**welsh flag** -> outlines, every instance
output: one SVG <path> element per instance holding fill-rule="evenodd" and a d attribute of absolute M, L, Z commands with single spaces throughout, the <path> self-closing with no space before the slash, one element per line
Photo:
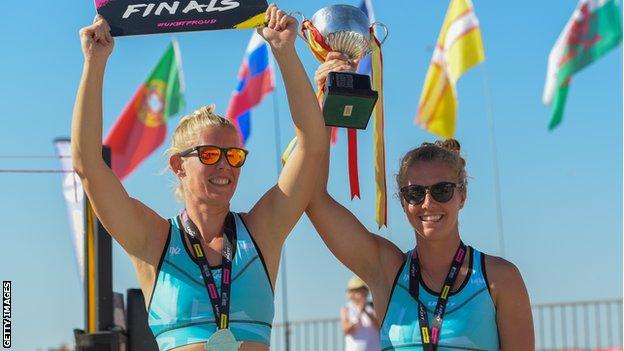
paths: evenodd
<path fill-rule="evenodd" d="M 180 56 L 177 42 L 173 41 L 147 79 L 139 88 L 131 100 L 127 105 L 103 142 L 111 148 L 112 169 L 119 179 L 123 179 L 129 174 L 146 158 L 163 143 L 166 135 L 166 124 L 170 117 L 181 111 L 184 105 L 183 94 L 184 87 Z"/>
<path fill-rule="evenodd" d="M 572 75 L 579 71 L 602 56 L 621 42 L 622 36 L 622 25 L 618 6 L 614 0 L 581 0 L 577 6 L 572 16 L 564 28 L 549 55 L 547 76 L 543 96 L 543 102 L 547 105 L 552 105 L 552 114 L 549 129 L 553 129 L 561 123 L 566 98 Z"/>

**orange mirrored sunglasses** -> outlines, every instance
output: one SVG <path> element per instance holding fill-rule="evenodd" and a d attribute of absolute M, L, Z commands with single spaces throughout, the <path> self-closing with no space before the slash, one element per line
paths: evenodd
<path fill-rule="evenodd" d="M 223 155 L 225 155 L 227 161 L 230 166 L 237 168 L 241 167 L 245 162 L 248 152 L 247 150 L 240 148 L 233 147 L 227 148 L 223 148 L 213 145 L 201 145 L 182 151 L 179 155 L 182 157 L 197 156 L 202 163 L 208 165 L 213 165 L 218 163 Z M 196 153 L 192 155 L 195 151 Z"/>

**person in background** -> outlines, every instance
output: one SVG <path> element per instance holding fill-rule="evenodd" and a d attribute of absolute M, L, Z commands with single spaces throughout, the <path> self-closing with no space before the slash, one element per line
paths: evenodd
<path fill-rule="evenodd" d="M 363 280 L 354 275 L 349 281 L 347 285 L 347 295 L 348 301 L 346 305 L 341 308 L 340 316 L 342 329 L 345 336 L 345 351 L 380 351 L 379 328 L 380 327 L 379 320 L 372 306 L 368 301 L 369 290 Z"/>

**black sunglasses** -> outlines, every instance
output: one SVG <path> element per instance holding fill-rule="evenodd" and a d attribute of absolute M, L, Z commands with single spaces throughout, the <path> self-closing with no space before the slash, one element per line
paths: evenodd
<path fill-rule="evenodd" d="M 196 155 L 203 164 L 208 165 L 213 165 L 218 163 L 225 154 L 227 162 L 231 166 L 237 168 L 241 167 L 245 162 L 248 152 L 247 150 L 235 147 L 223 148 L 213 145 L 200 145 L 186 150 L 179 153 L 180 157 L 196 156 L 190 154 L 196 151 Z"/>
<path fill-rule="evenodd" d="M 413 184 L 401 188 L 400 192 L 404 200 L 410 204 L 415 205 L 423 204 L 427 193 L 431 195 L 434 200 L 440 203 L 445 203 L 451 200 L 454 194 L 454 189 L 463 187 L 464 185 L 450 182 L 441 182 L 429 186 L 425 186 Z"/>

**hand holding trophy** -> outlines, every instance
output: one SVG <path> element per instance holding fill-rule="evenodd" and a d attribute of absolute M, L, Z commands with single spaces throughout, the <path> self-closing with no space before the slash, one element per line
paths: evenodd
<path fill-rule="evenodd" d="M 292 13 L 303 17 L 301 35 L 317 59 L 322 62 L 336 61 L 336 68 L 341 72 L 328 72 L 326 81 L 324 78 L 326 71 L 317 72 L 317 81 L 323 83 L 317 95 L 322 105 L 325 124 L 329 126 L 344 127 L 348 128 L 348 156 L 349 182 L 351 198 L 360 197 L 357 161 L 357 134 L 355 129 L 366 129 L 372 112 L 374 116 L 374 158 L 376 193 L 376 220 L 379 227 L 387 225 L 387 193 L 385 175 L 385 158 L 382 62 L 381 45 L 388 36 L 388 29 L 384 24 L 375 22 L 370 25 L 368 17 L 361 9 L 348 5 L 332 5 L 318 10 L 309 21 L 300 13 Z M 373 90 L 369 76 L 350 72 L 358 61 L 369 53 L 371 60 Z M 384 30 L 384 36 L 380 43 L 375 34 L 376 25 Z M 343 53 L 344 57 L 337 57 L 334 52 Z M 329 63 L 324 65 L 323 70 L 333 65 Z"/>
<path fill-rule="evenodd" d="M 316 82 L 317 87 L 324 87 L 327 78 L 330 72 L 354 72 L 358 67 L 360 61 L 349 60 L 348 56 L 339 52 L 331 51 L 326 56 L 325 62 L 319 65 L 316 70 L 314 76 L 314 82 Z"/>

